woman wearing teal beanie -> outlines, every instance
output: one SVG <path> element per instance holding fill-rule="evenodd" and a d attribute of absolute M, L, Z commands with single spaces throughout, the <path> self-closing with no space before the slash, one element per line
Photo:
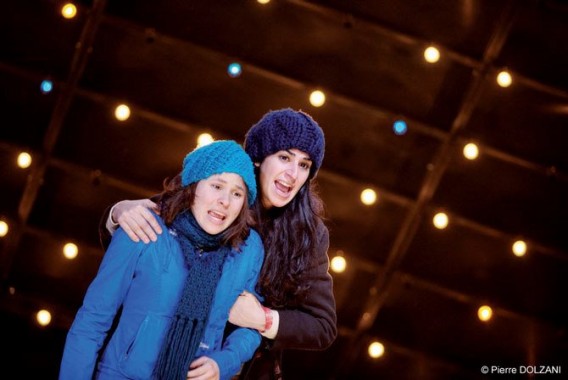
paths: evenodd
<path fill-rule="evenodd" d="M 151 244 L 135 243 L 120 227 L 114 234 L 95 278 L 89 286 L 82 305 L 68 333 L 60 369 L 60 379 L 154 379 L 183 380 L 200 376 L 213 379 L 230 379 L 254 353 L 262 339 L 257 331 L 239 327 L 224 338 L 228 315 L 231 307 L 243 291 L 254 292 L 263 259 L 263 248 L 259 235 L 249 227 L 250 207 L 256 199 L 256 187 L 253 164 L 241 146 L 233 141 L 218 141 L 190 152 L 184 159 L 181 174 L 164 181 L 164 191 L 156 197 L 159 214 L 154 216 L 164 232 Z"/>
<path fill-rule="evenodd" d="M 246 132 L 244 147 L 254 163 L 259 195 L 252 207 L 258 230 L 262 238 L 266 255 L 257 289 L 265 298 L 263 307 L 254 295 L 244 292 L 232 308 L 229 321 L 236 325 L 257 329 L 263 336 L 263 343 L 253 359 L 241 370 L 240 379 L 280 379 L 286 372 L 287 362 L 281 362 L 282 350 L 289 349 L 323 350 L 331 345 L 337 334 L 335 302 L 327 252 L 329 245 L 329 232 L 323 221 L 323 204 L 314 190 L 314 180 L 323 161 L 325 149 L 324 132 L 311 116 L 304 112 L 287 108 L 268 112 Z M 115 220 L 128 231 L 132 240 L 148 242 L 154 240 L 161 230 L 154 220 L 149 210 L 155 207 L 154 202 L 147 200 L 121 201 L 115 205 L 104 220 L 101 235 L 102 240 L 112 231 Z"/>

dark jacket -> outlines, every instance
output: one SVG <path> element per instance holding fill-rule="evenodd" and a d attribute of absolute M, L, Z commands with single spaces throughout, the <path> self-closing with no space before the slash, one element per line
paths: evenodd
<path fill-rule="evenodd" d="M 305 301 L 297 308 L 277 310 L 280 318 L 278 332 L 274 340 L 264 339 L 252 360 L 244 366 L 238 378 L 242 380 L 280 379 L 279 372 L 286 374 L 286 367 L 293 364 L 282 362 L 282 350 L 287 349 L 322 350 L 328 348 L 336 338 L 337 332 L 337 323 L 335 300 L 333 293 L 333 283 L 332 278 L 328 271 L 329 267 L 329 259 L 327 253 L 329 246 L 329 233 L 327 228 L 321 223 L 318 229 L 317 264 L 309 269 L 306 278 L 310 285 Z"/>

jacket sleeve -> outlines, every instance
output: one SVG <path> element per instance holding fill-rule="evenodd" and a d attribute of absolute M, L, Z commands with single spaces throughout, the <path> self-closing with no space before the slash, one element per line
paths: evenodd
<path fill-rule="evenodd" d="M 115 234 L 107 251 L 104 256 L 96 276 L 89 286 L 81 306 L 68 333 L 62 359 L 59 376 L 59 380 L 72 379 L 92 379 L 95 371 L 99 352 L 113 323 L 115 317 L 129 288 L 143 245 L 132 242 L 120 227 Z"/>
<path fill-rule="evenodd" d="M 221 350 L 212 353 L 208 356 L 217 362 L 220 369 L 220 380 L 228 380 L 238 372 L 243 363 L 251 359 L 254 353 L 260 344 L 261 340 L 261 336 L 256 330 L 252 329 L 237 327 L 226 337 Z M 264 249 L 261 241 L 256 231 L 251 230 L 251 234 L 247 240 L 246 247 L 240 254 L 249 255 L 250 270 L 250 274 L 246 280 L 245 289 L 250 292 L 256 294 L 255 288 L 263 261 L 264 257 Z"/>
<path fill-rule="evenodd" d="M 109 218 L 109 214 L 111 209 L 113 205 L 110 205 L 110 206 L 106 208 L 99 222 L 99 235 L 100 243 L 103 248 L 104 249 L 108 248 L 109 245 L 112 237 L 111 233 L 107 230 L 106 225 L 107 219 Z"/>
<path fill-rule="evenodd" d="M 272 349 L 294 349 L 323 350 L 330 346 L 337 336 L 337 321 L 335 300 L 333 292 L 333 280 L 329 272 L 329 259 L 327 253 L 329 246 L 329 230 L 321 223 L 318 236 L 320 236 L 317 248 L 317 263 L 309 271 L 307 278 L 310 286 L 304 302 L 298 307 L 294 309 L 286 309 L 278 310 L 280 322 L 277 334 L 272 344 Z"/>

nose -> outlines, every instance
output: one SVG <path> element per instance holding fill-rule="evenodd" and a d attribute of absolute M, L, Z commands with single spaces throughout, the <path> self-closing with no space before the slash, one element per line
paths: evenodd
<path fill-rule="evenodd" d="M 220 194 L 218 199 L 218 203 L 224 207 L 225 208 L 227 208 L 229 206 L 230 202 L 230 193 L 226 191 Z"/>
<path fill-rule="evenodd" d="M 294 161 L 292 161 L 290 165 L 288 167 L 286 171 L 287 176 L 293 181 L 295 181 L 298 175 L 298 164 Z"/>

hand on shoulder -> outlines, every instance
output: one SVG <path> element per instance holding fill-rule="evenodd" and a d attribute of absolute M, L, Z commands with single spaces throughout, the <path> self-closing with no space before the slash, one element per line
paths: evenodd
<path fill-rule="evenodd" d="M 158 214 L 158 208 L 157 204 L 148 199 L 141 199 L 137 200 L 125 200 L 117 203 L 113 208 L 110 217 L 117 222 L 134 242 L 142 241 L 146 243 L 157 240 L 157 234 L 162 234 L 162 229 L 151 210 Z"/>

